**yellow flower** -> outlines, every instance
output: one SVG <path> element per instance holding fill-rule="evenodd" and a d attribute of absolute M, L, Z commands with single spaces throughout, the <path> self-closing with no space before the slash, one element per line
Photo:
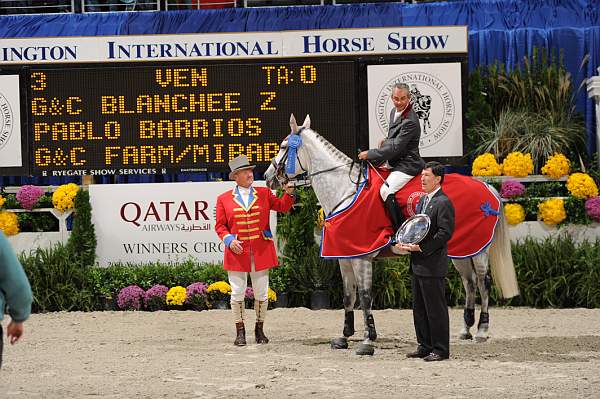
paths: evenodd
<path fill-rule="evenodd" d="M 8 236 L 15 235 L 19 233 L 19 228 L 17 215 L 13 212 L 4 211 L 0 211 L 0 228 L 4 233 L 4 234 Z"/>
<path fill-rule="evenodd" d="M 520 152 L 512 152 L 505 158 L 502 165 L 504 173 L 507 176 L 524 177 L 532 173 L 533 173 L 533 162 L 530 154 L 524 154 Z"/>
<path fill-rule="evenodd" d="M 217 282 L 210 284 L 207 288 L 206 292 L 209 294 L 214 292 L 218 292 L 222 294 L 229 295 L 231 294 L 231 287 L 227 282 L 223 281 L 217 281 Z"/>
<path fill-rule="evenodd" d="M 525 220 L 525 212 L 523 207 L 519 204 L 504 204 L 504 211 L 508 224 L 515 225 L 520 223 Z"/>
<path fill-rule="evenodd" d="M 183 305 L 186 299 L 186 288 L 181 286 L 177 286 L 169 289 L 166 295 L 166 303 L 169 305 Z"/>
<path fill-rule="evenodd" d="M 277 296 L 275 292 L 275 291 L 270 288 L 268 290 L 268 301 L 271 302 L 275 302 L 277 300 Z"/>
<path fill-rule="evenodd" d="M 53 194 L 52 199 L 53 204 L 56 209 L 64 212 L 74 207 L 74 200 L 80 187 L 73 183 L 63 185 L 59 186 Z"/>
<path fill-rule="evenodd" d="M 502 168 L 496 161 L 495 157 L 490 153 L 487 153 L 480 155 L 474 160 L 472 168 L 472 176 L 498 176 L 502 174 Z"/>
<path fill-rule="evenodd" d="M 551 178 L 557 179 L 568 174 L 570 169 L 570 161 L 562 154 L 557 153 L 550 157 L 542 168 L 541 173 Z"/>
<path fill-rule="evenodd" d="M 0 195 L 0 207 L 1 209 L 4 204 L 6 200 L 4 199 L 2 195 Z"/>
<path fill-rule="evenodd" d="M 321 229 L 323 228 L 325 216 L 323 207 L 322 209 L 321 207 L 318 212 L 317 217 L 316 223 L 319 228 Z"/>
<path fill-rule="evenodd" d="M 557 198 L 554 198 L 546 200 L 538 205 L 538 218 L 548 225 L 555 225 L 561 222 L 566 219 L 566 213 L 564 207 L 564 200 Z"/>
<path fill-rule="evenodd" d="M 569 176 L 567 181 L 566 186 L 571 194 L 575 197 L 582 199 L 585 198 L 590 198 L 598 196 L 598 188 L 594 180 L 588 174 L 584 173 L 574 173 Z"/>

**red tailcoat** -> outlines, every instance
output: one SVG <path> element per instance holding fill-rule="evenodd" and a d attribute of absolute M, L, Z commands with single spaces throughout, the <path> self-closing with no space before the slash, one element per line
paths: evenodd
<path fill-rule="evenodd" d="M 243 201 L 238 196 L 235 188 L 220 195 L 217 200 L 215 230 L 221 240 L 230 234 L 235 236 L 239 240 L 243 242 L 243 253 L 238 255 L 226 247 L 224 254 L 224 269 L 235 271 L 251 272 L 251 263 L 250 252 L 254 256 L 255 271 L 269 269 L 278 265 L 278 261 L 269 224 L 270 211 L 289 212 L 295 200 L 286 194 L 281 198 L 276 197 L 271 190 L 265 187 L 253 187 L 252 197 L 248 209 L 244 206 Z"/>

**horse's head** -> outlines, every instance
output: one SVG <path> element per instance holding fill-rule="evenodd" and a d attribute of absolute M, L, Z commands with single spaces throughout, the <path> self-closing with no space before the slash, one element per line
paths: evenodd
<path fill-rule="evenodd" d="M 302 130 L 310 128 L 310 117 L 307 115 L 302 125 L 298 126 L 293 113 L 290 120 L 291 133 L 286 137 L 280 145 L 280 149 L 277 155 L 271 160 L 271 164 L 265 173 L 265 178 L 268 188 L 275 189 L 280 187 L 298 175 L 308 171 L 304 167 L 308 165 L 308 161 L 301 150 L 302 142 L 301 134 Z"/>

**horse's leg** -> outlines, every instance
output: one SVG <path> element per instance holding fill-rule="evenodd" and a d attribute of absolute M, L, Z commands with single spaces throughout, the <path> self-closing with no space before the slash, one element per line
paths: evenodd
<path fill-rule="evenodd" d="M 489 271 L 489 259 L 488 252 L 485 251 L 473 258 L 473 262 L 477 278 L 477 283 L 479 290 L 481 301 L 481 311 L 478 323 L 478 329 L 474 339 L 478 342 L 484 342 L 488 339 L 489 319 L 488 306 L 492 280 Z"/>
<path fill-rule="evenodd" d="M 354 306 L 356 299 L 356 281 L 351 261 L 346 259 L 339 260 L 341 274 L 343 282 L 343 286 L 344 296 L 343 301 L 345 313 L 343 336 L 332 340 L 330 345 L 334 349 L 348 349 L 348 342 L 347 338 L 353 335 L 355 331 L 354 326 Z"/>
<path fill-rule="evenodd" d="M 466 295 L 463 322 L 464 320 L 463 327 L 459 335 L 459 339 L 473 339 L 469 329 L 475 324 L 475 307 L 476 285 L 476 276 L 471 259 L 453 259 L 452 261 L 456 269 L 459 273 L 461 277 Z"/>
<path fill-rule="evenodd" d="M 356 351 L 357 355 L 374 355 L 374 342 L 377 336 L 374 320 L 372 313 L 372 260 L 369 258 L 356 258 L 351 261 L 355 277 L 358 287 L 358 294 L 364 320 L 364 339 L 359 345 Z"/>

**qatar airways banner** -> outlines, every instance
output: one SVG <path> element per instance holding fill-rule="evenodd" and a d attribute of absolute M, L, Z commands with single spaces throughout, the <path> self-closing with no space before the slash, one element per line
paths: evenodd
<path fill-rule="evenodd" d="M 423 27 L 393 27 L 362 29 L 343 29 L 295 31 L 163 35 L 123 35 L 119 36 L 7 38 L 0 39 L 0 64 L 12 64 L 98 62 L 114 62 L 215 59 L 245 59 L 335 56 L 421 54 L 467 53 L 467 26 L 427 26 Z"/>
<path fill-rule="evenodd" d="M 224 245 L 215 232 L 216 204 L 218 195 L 235 187 L 234 182 L 205 182 L 201 183 L 163 183 L 141 184 L 91 185 L 89 189 L 92 210 L 92 218 L 97 238 L 97 253 L 99 265 L 105 267 L 115 262 L 132 263 L 162 262 L 169 263 L 179 263 L 191 258 L 201 262 L 222 262 L 223 258 Z M 276 212 L 271 212 L 271 229 L 275 234 Z M 255 186 L 265 186 L 265 182 L 254 182 Z"/>
<path fill-rule="evenodd" d="M 419 151 L 422 157 L 450 157 L 463 155 L 462 132 L 462 96 L 461 63 L 428 63 L 422 64 L 371 65 L 367 66 L 368 93 L 369 137 L 370 148 L 376 148 L 381 140 L 387 137 L 388 133 L 391 111 L 394 107 L 391 98 L 392 90 L 397 83 L 402 83 L 408 85 L 412 108 L 419 119 L 421 130 Z"/>

